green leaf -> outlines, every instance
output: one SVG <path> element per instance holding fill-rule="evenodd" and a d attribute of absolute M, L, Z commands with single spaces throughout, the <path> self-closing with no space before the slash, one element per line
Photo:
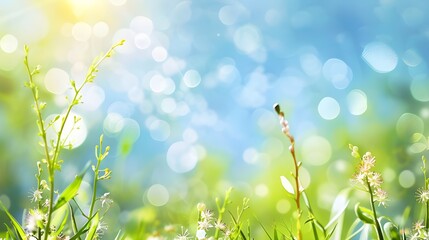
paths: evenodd
<path fill-rule="evenodd" d="M 327 229 L 333 225 L 342 215 L 346 209 L 349 203 L 348 196 L 351 190 L 352 189 L 348 188 L 339 193 L 336 197 L 332 206 L 329 222 L 326 224 L 325 229 Z"/>
<path fill-rule="evenodd" d="M 352 239 L 357 235 L 364 229 L 365 225 L 363 224 L 360 228 L 353 232 L 353 231 L 358 225 L 361 221 L 360 219 L 356 219 L 352 224 L 350 227 L 348 232 L 346 236 L 347 237 L 346 240 L 348 240 Z"/>
<path fill-rule="evenodd" d="M 292 185 L 288 180 L 286 177 L 282 176 L 280 176 L 281 181 L 282 185 L 287 192 L 293 196 L 295 193 L 294 194 L 294 189 Z"/>
<path fill-rule="evenodd" d="M 121 240 L 125 239 L 125 234 L 122 233 L 122 229 L 121 231 L 120 229 L 116 236 L 114 240 Z"/>
<path fill-rule="evenodd" d="M 80 230 L 76 232 L 75 235 L 70 238 L 70 240 L 73 240 L 80 239 L 80 236 L 85 233 L 88 232 L 89 229 L 87 228 L 90 223 L 92 223 L 92 219 L 97 215 L 98 218 L 98 214 L 99 213 L 95 214 L 89 218 L 87 222 L 79 229 Z"/>
<path fill-rule="evenodd" d="M 58 236 L 63 230 L 67 222 L 69 212 L 69 208 L 65 205 L 60 209 L 61 211 L 56 213 L 56 215 L 52 221 L 53 222 L 55 226 L 59 226 L 56 231 L 55 234 L 55 236 Z M 61 222 L 61 223 L 58 222 L 62 221 Z M 56 223 L 57 222 L 59 223 Z"/>
<path fill-rule="evenodd" d="M 80 187 L 83 178 L 89 166 L 89 164 L 87 164 L 83 171 L 78 175 L 76 176 L 74 180 L 60 195 L 53 209 L 53 213 L 54 212 L 67 203 L 73 198 L 75 197 Z"/>
<path fill-rule="evenodd" d="M 357 203 L 355 206 L 355 213 L 358 218 L 363 222 L 369 224 L 375 224 L 371 210 L 360 206 L 360 203 Z"/>
<path fill-rule="evenodd" d="M 383 227 L 385 233 L 388 240 L 400 240 L 400 234 L 398 229 L 396 225 L 389 221 L 390 222 L 386 222 Z"/>
<path fill-rule="evenodd" d="M 18 234 L 20 239 L 27 240 L 27 238 L 25 232 L 18 222 L 16 220 L 10 213 L 7 209 L 2 202 L 1 200 L 0 202 L 0 206 L 7 215 L 11 221 L 13 226 Z"/>
<path fill-rule="evenodd" d="M 274 238 L 273 236 L 274 239 L 272 240 L 279 240 L 278 235 L 277 229 L 275 225 L 274 228 Z"/>
<path fill-rule="evenodd" d="M 90 240 L 94 239 L 96 235 L 96 231 L 99 223 L 99 218 L 98 211 L 95 215 L 95 216 L 91 221 L 91 225 L 89 229 L 88 233 L 85 239 L 86 240 Z"/>

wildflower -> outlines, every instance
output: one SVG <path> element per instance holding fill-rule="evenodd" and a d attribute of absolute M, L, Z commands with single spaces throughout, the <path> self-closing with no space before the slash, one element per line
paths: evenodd
<path fill-rule="evenodd" d="M 429 201 L 429 190 L 427 189 L 422 188 L 418 189 L 416 193 L 417 197 L 417 201 L 421 203 L 425 203 Z"/>
<path fill-rule="evenodd" d="M 213 212 L 212 212 L 209 210 L 205 210 L 201 212 L 201 218 L 205 220 L 210 221 L 212 220 L 214 215 Z"/>
<path fill-rule="evenodd" d="M 43 221 L 44 223 L 46 217 L 45 216 L 40 210 L 36 209 L 31 209 L 27 215 L 25 221 L 25 226 L 24 226 L 27 233 L 35 233 L 37 230 L 39 225 L 43 224 Z"/>
<path fill-rule="evenodd" d="M 371 174 L 368 174 L 368 182 L 369 182 L 371 187 L 378 188 L 380 187 L 383 181 L 382 178 L 381 174 L 377 172 L 371 172 Z"/>
<path fill-rule="evenodd" d="M 360 165 L 359 171 L 363 173 L 369 173 L 372 168 L 374 167 L 375 163 L 375 157 L 372 156 L 370 152 L 366 152 L 364 156 L 362 157 L 362 161 Z"/>
<path fill-rule="evenodd" d="M 205 230 L 209 229 L 209 228 L 213 227 L 209 221 L 205 219 L 206 220 L 200 221 L 198 221 L 198 229 Z"/>
<path fill-rule="evenodd" d="M 104 207 L 104 203 L 105 205 L 106 203 L 107 207 L 111 207 L 109 206 L 114 202 L 112 201 L 114 200 L 110 199 L 110 192 L 106 192 L 108 193 L 105 193 L 101 196 L 99 200 L 101 201 L 101 206 Z"/>
<path fill-rule="evenodd" d="M 107 232 L 108 226 L 105 222 L 101 221 L 100 221 L 97 226 L 96 230 L 96 234 L 97 232 L 98 236 L 102 236 L 103 235 L 106 230 Z"/>
<path fill-rule="evenodd" d="M 197 230 L 196 235 L 197 239 L 205 239 L 206 237 L 206 231 L 202 229 L 198 229 L 200 230 Z"/>
<path fill-rule="evenodd" d="M 425 227 L 422 221 L 417 221 L 419 222 L 414 223 L 413 228 L 413 230 L 418 232 L 424 229 Z"/>
<path fill-rule="evenodd" d="M 222 231 L 226 229 L 226 224 L 222 222 L 218 221 L 220 222 L 215 222 L 217 223 L 213 226 L 217 229 L 222 230 Z"/>
<path fill-rule="evenodd" d="M 181 230 L 182 228 L 182 233 L 175 237 L 174 240 L 185 240 L 189 239 L 189 233 L 187 229 L 185 231 L 182 225 Z"/>
<path fill-rule="evenodd" d="M 365 182 L 366 174 L 361 172 L 358 172 L 354 174 L 352 179 L 352 183 L 353 182 L 361 184 L 364 184 Z"/>
<path fill-rule="evenodd" d="M 386 204 L 386 203 L 388 199 L 387 192 L 381 189 L 382 188 L 377 188 L 377 190 L 376 188 L 374 192 L 375 198 L 374 196 L 375 201 L 379 202 L 379 205 L 383 205 L 385 208 Z"/>
<path fill-rule="evenodd" d="M 42 199 L 42 191 L 41 191 L 38 189 L 34 191 L 32 195 L 31 201 L 33 202 L 37 202 Z"/>

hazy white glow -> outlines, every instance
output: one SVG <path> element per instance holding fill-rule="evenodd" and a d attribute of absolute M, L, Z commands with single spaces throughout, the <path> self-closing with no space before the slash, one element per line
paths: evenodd
<path fill-rule="evenodd" d="M 5 34 L 0 40 L 0 48 L 6 53 L 12 53 L 16 51 L 18 45 L 18 41 L 16 37 L 15 36 L 10 34 Z"/>
<path fill-rule="evenodd" d="M 383 43 L 379 42 L 372 42 L 367 44 L 364 49 L 362 53 L 362 57 L 374 71 L 381 73 L 385 73 L 393 71 L 396 67 L 398 62 L 398 57 L 394 50 L 387 45 Z"/>
<path fill-rule="evenodd" d="M 149 202 L 150 203 L 155 206 L 159 207 L 164 205 L 168 203 L 169 199 L 169 195 L 170 195 L 168 191 L 163 185 L 159 184 L 154 184 L 148 189 L 147 194 L 147 198 Z"/>
<path fill-rule="evenodd" d="M 333 98 L 329 97 L 324 97 L 319 103 L 318 107 L 318 111 L 320 115 L 323 119 L 330 120 L 334 119 L 339 115 L 340 111 L 340 107 L 337 101 Z"/>
<path fill-rule="evenodd" d="M 195 168 L 198 161 L 198 153 L 196 149 L 191 145 L 183 141 L 179 141 L 171 145 L 167 153 L 167 162 L 169 167 L 174 171 L 179 173 L 183 173 L 188 172 Z"/>
<path fill-rule="evenodd" d="M 51 68 L 46 74 L 44 80 L 45 86 L 49 92 L 56 94 L 63 94 L 69 87 L 70 89 L 69 82 L 69 77 L 68 73 L 61 69 L 57 68 Z"/>
<path fill-rule="evenodd" d="M 168 54 L 167 50 L 163 47 L 155 47 L 152 51 L 152 56 L 154 60 L 154 61 L 158 62 L 162 62 L 166 60 L 168 56 Z"/>
<path fill-rule="evenodd" d="M 83 22 L 79 22 L 72 26 L 72 36 L 73 36 L 75 40 L 83 42 L 88 41 L 91 36 L 92 32 L 92 28 L 91 27 L 88 23 Z"/>
<path fill-rule="evenodd" d="M 183 80 L 186 86 L 190 88 L 194 88 L 198 86 L 199 85 L 201 81 L 201 77 L 198 71 L 194 70 L 189 70 L 184 74 L 183 79 Z"/>
<path fill-rule="evenodd" d="M 353 89 L 347 96 L 347 101 L 349 110 L 351 114 L 356 115 L 361 115 L 366 112 L 367 108 L 367 98 L 366 94 L 362 91 L 357 89 Z"/>

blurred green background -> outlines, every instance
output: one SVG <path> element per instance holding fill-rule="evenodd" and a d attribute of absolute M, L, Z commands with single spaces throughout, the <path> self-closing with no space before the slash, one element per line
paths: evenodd
<path fill-rule="evenodd" d="M 170 224 L 185 225 L 196 223 L 196 204 L 203 201 L 214 209 L 214 198 L 222 196 L 230 186 L 234 187 L 232 210 L 244 196 L 251 198 L 251 207 L 247 216 L 261 233 L 254 215 L 267 227 L 292 225 L 291 216 L 295 206 L 286 196 L 280 182 L 280 175 L 288 176 L 293 167 L 288 149 L 289 143 L 282 133 L 272 106 L 276 101 L 281 104 L 296 138 L 298 158 L 303 162 L 302 177 L 317 216 L 326 223 L 335 196 L 343 189 L 348 188 L 356 163 L 349 154 L 348 143 L 359 146 L 362 152 L 371 151 L 378 160 L 376 167 L 383 175 L 386 189 L 390 195 L 389 209 L 380 209 L 393 219 L 397 218 L 407 205 L 415 205 L 415 190 L 422 184 L 421 159 L 426 144 L 413 141 L 413 133 L 428 134 L 429 102 L 428 58 L 429 50 L 429 17 L 426 13 L 429 3 L 421 0 L 342 1 L 284 0 L 249 1 L 219 0 L 63 0 L 5 0 L 0 3 L 0 198 L 19 220 L 23 209 L 30 206 L 30 196 L 35 187 L 35 164 L 41 157 L 30 90 L 23 86 L 27 79 L 23 63 L 23 45 L 30 46 L 30 64 L 43 66 L 36 80 L 48 104 L 47 115 L 60 113 L 65 106 L 69 80 L 82 81 L 93 58 L 121 39 L 127 40 L 125 46 L 118 48 L 115 55 L 102 64 L 96 82 L 84 90 L 84 103 L 76 108 L 74 113 L 83 117 L 84 126 L 73 137 L 76 149 L 63 151 L 64 165 L 61 173 L 58 188 L 69 182 L 87 161 L 93 159 L 93 148 L 102 132 L 112 151 L 104 164 L 113 170 L 112 179 L 104 183 L 100 193 L 110 192 L 115 204 L 110 212 L 108 236 L 114 236 L 120 228 L 133 232 L 143 225 L 149 233 Z M 353 218 L 353 203 L 346 213 L 347 227 Z M 366 199 L 353 191 L 353 202 Z M 91 192 L 90 183 L 85 183 L 81 191 Z M 2 212 L 0 223 L 8 221 Z M 418 216 L 417 207 L 411 216 Z"/>

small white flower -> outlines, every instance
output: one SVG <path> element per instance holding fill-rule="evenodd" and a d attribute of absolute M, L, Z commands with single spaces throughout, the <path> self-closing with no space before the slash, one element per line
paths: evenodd
<path fill-rule="evenodd" d="M 100 221 L 97 227 L 96 231 L 99 236 L 102 236 L 103 235 L 106 230 L 107 232 L 108 226 L 105 222 L 101 221 Z"/>
<path fill-rule="evenodd" d="M 113 201 L 110 197 L 110 192 L 106 192 L 108 193 L 104 193 L 99 199 L 101 201 L 101 205 L 103 208 L 106 203 L 107 207 L 111 207 L 110 206 L 113 202 Z"/>
<path fill-rule="evenodd" d="M 34 191 L 32 195 L 31 201 L 33 202 L 37 202 L 42 199 L 42 191 L 41 191 L 38 189 Z"/>
<path fill-rule="evenodd" d="M 214 227 L 217 229 L 222 230 L 222 231 L 226 229 L 226 224 L 222 222 L 217 222 Z"/>
<path fill-rule="evenodd" d="M 206 230 L 214 226 L 212 225 L 211 224 L 207 219 L 202 220 L 204 221 L 198 221 L 198 229 Z"/>
<path fill-rule="evenodd" d="M 214 215 L 213 212 L 212 212 L 209 210 L 205 210 L 201 212 L 201 218 L 208 221 L 212 220 Z"/>
<path fill-rule="evenodd" d="M 187 229 L 184 230 L 183 226 L 180 228 L 182 229 L 182 233 L 178 235 L 178 236 L 173 239 L 175 240 L 188 240 L 189 236 L 189 233 Z"/>

